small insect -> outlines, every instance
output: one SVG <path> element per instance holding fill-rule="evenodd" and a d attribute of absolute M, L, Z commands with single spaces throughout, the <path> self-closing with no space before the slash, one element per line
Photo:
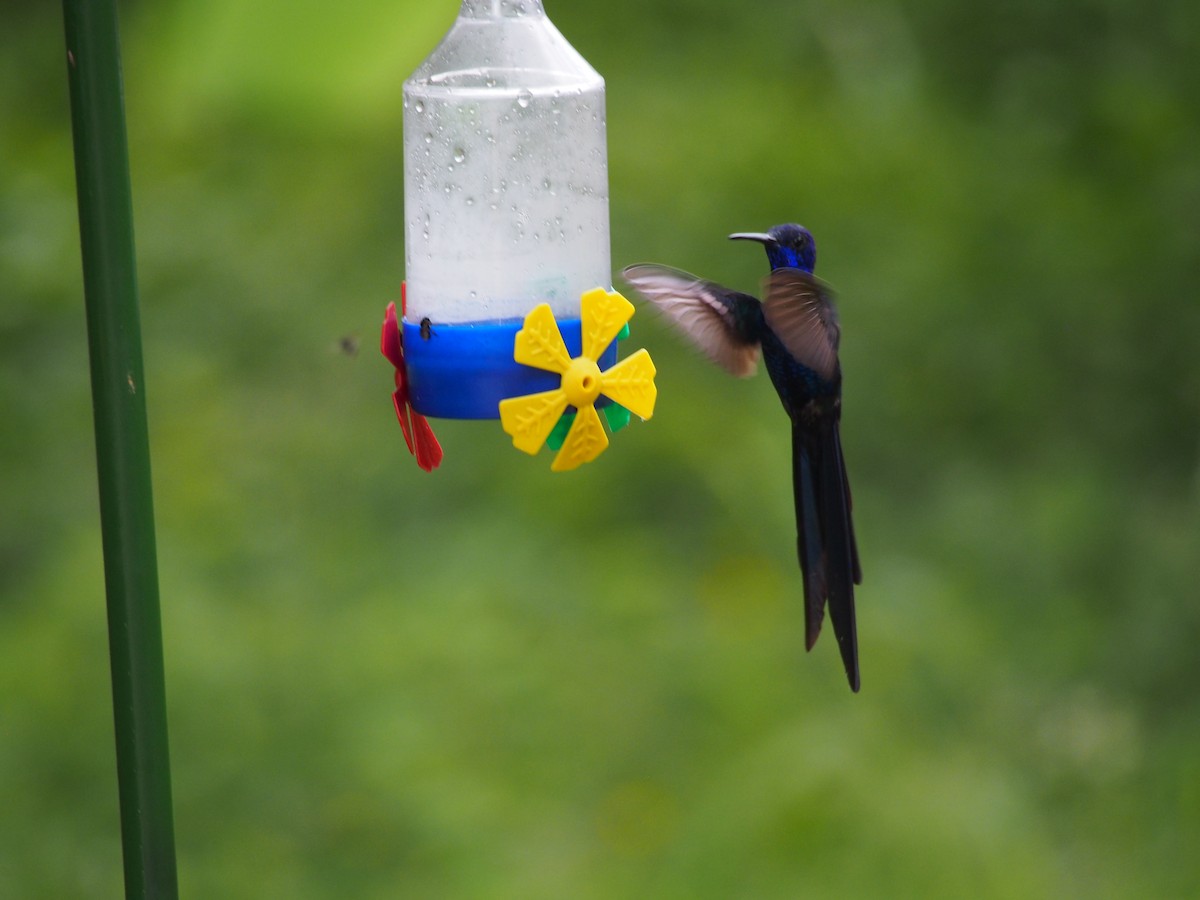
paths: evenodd
<path fill-rule="evenodd" d="M 432 336 L 436 334 L 431 327 L 431 321 L 429 317 L 424 317 L 420 323 L 420 335 L 423 340 L 429 340 Z"/>

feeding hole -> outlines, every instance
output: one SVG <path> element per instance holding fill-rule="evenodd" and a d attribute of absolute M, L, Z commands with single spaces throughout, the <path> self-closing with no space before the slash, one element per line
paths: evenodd
<path fill-rule="evenodd" d="M 592 404 L 599 395 L 601 387 L 601 374 L 596 362 L 582 356 L 573 359 L 563 375 L 561 384 L 570 404 L 579 407 Z"/>

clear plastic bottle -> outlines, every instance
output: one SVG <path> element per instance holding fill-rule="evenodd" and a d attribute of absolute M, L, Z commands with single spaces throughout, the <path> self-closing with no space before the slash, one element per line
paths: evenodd
<path fill-rule="evenodd" d="M 445 324 L 522 318 L 537 303 L 549 302 L 557 316 L 578 316 L 580 293 L 596 286 L 611 286 L 604 80 L 574 49 L 545 15 L 541 0 L 463 0 L 458 19 L 434 51 L 404 84 L 404 116 L 407 319 Z"/>
<path fill-rule="evenodd" d="M 569 350 L 580 352 L 580 295 L 588 289 L 611 286 L 604 81 L 547 19 L 540 0 L 463 0 L 457 21 L 432 53 L 404 84 L 405 213 L 407 303 L 402 332 L 412 407 L 425 415 L 452 418 L 497 418 L 500 399 L 557 387 L 555 376 L 513 362 L 513 339 L 526 314 L 540 303 L 550 303 Z M 615 360 L 615 343 L 605 354 L 609 365 Z"/>

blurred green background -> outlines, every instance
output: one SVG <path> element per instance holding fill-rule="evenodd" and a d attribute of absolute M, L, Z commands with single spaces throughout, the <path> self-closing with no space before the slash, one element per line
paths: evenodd
<path fill-rule="evenodd" d="M 839 290 L 846 385 L 844 432 L 866 578 L 858 599 L 864 690 L 848 692 L 831 633 L 805 655 L 784 416 L 765 377 L 738 383 L 699 360 L 653 315 L 635 318 L 633 346 L 649 346 L 660 368 L 657 415 L 619 435 L 600 461 L 567 476 L 513 450 L 497 424 L 435 422 L 448 456 L 440 472 L 425 476 L 406 453 L 390 406 L 391 370 L 376 350 L 379 321 L 402 276 L 401 83 L 452 22 L 456 2 L 172 0 L 121 4 L 157 516 L 180 880 L 188 897 L 1186 897 L 1200 885 L 1200 364 L 1200 6 L 1191 0 L 1021 0 L 988 6 L 957 0 L 549 2 L 553 21 L 607 79 L 614 267 L 654 259 L 752 290 L 765 269 L 761 252 L 724 236 L 796 219 L 818 235 L 821 274 Z M 0 897 L 111 897 L 120 894 L 121 863 L 90 402 L 61 18 L 57 5 L 4 1 L 0 54 Z"/>

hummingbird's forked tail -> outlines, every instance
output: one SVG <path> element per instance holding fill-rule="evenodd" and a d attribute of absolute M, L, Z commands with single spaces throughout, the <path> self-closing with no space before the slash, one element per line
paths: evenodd
<path fill-rule="evenodd" d="M 850 687 L 857 692 L 860 686 L 853 586 L 861 580 L 850 510 L 850 498 L 837 422 L 821 423 L 814 428 L 793 422 L 793 482 L 797 527 L 797 548 L 804 579 L 806 618 L 806 644 L 809 650 L 815 644 L 822 624 L 826 602 Z"/>

